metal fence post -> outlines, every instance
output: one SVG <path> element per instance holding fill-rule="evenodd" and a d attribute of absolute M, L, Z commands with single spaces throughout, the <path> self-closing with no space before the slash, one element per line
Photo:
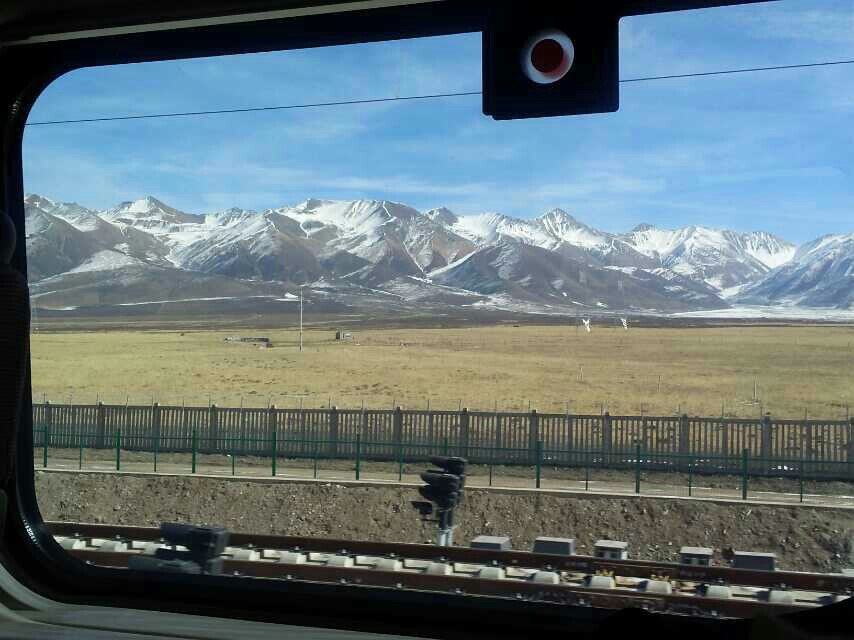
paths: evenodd
<path fill-rule="evenodd" d="M 589 450 L 587 450 L 584 457 L 585 459 L 585 491 L 589 491 L 589 483 L 590 461 L 590 454 Z"/>
<path fill-rule="evenodd" d="M 272 439 L 277 435 L 277 411 L 275 405 L 270 404 L 267 411 L 266 420 L 267 421 L 266 426 L 268 437 Z M 245 415 L 244 414 L 243 410 L 241 410 L 241 416 Z"/>
<path fill-rule="evenodd" d="M 339 414 L 336 406 L 330 407 L 329 416 L 329 456 L 333 458 L 337 457 L 338 453 L 339 425 Z M 315 447 L 315 461 L 317 457 L 317 447 Z"/>
<path fill-rule="evenodd" d="M 636 443 L 635 452 L 635 494 L 640 494 L 641 474 L 641 447 L 640 443 Z"/>
<path fill-rule="evenodd" d="M 749 449 L 744 448 L 742 452 L 742 500 L 747 500 L 748 482 L 748 471 L 749 473 L 748 465 Z"/>
<path fill-rule="evenodd" d="M 44 441 L 47 431 L 49 431 L 53 421 L 53 408 L 50 401 L 45 400 L 45 407 L 43 428 L 41 430 L 42 440 L 43 438 L 42 446 L 44 446 Z"/>
<path fill-rule="evenodd" d="M 847 462 L 848 476 L 850 479 L 854 479 L 854 417 L 849 419 L 848 429 L 847 456 Z"/>
<path fill-rule="evenodd" d="M 355 460 L 355 478 L 357 481 L 360 480 L 360 473 L 361 451 L 361 434 L 357 432 L 356 436 L 355 449 L 356 462 Z"/>
<path fill-rule="evenodd" d="M 449 439 L 446 435 L 443 439 L 443 454 L 444 456 L 448 456 L 449 452 Z"/>
<path fill-rule="evenodd" d="M 470 439 L 469 435 L 470 429 L 470 417 L 467 408 L 463 407 L 460 413 L 460 443 L 462 447 L 462 456 L 467 458 L 469 455 L 469 447 Z"/>
<path fill-rule="evenodd" d="M 804 460 L 803 449 L 801 449 L 800 463 L 799 468 L 799 502 L 803 503 L 804 493 L 804 466 L 805 462 Z"/>
<path fill-rule="evenodd" d="M 150 425 L 151 432 L 152 436 L 159 436 L 160 431 L 160 427 L 161 417 L 159 404 L 157 402 L 153 402 L 151 406 Z"/>
<path fill-rule="evenodd" d="M 489 486 L 491 487 L 493 483 L 493 478 L 494 460 L 496 451 L 496 447 L 492 447 L 491 450 L 489 465 Z"/>
<path fill-rule="evenodd" d="M 208 406 L 207 427 L 209 439 L 215 436 L 218 431 L 218 416 L 216 404 L 212 403 Z M 186 413 L 184 408 L 182 408 L 182 427 L 185 427 Z M 241 413 L 241 425 L 242 423 L 242 411 Z"/>
<path fill-rule="evenodd" d="M 607 460 L 607 459 L 612 447 L 612 420 L 608 411 L 605 411 L 602 416 L 602 446 L 603 458 Z"/>
<path fill-rule="evenodd" d="M 542 460 L 542 450 L 543 444 L 542 440 L 537 440 L 536 445 L 536 464 L 535 468 L 536 480 L 536 487 L 538 490 L 541 486 Z"/>
<path fill-rule="evenodd" d="M 693 468 L 693 463 L 689 458 L 688 465 L 688 496 L 691 497 L 692 495 L 692 490 Z"/>
<path fill-rule="evenodd" d="M 103 448 L 104 442 L 106 430 L 105 409 L 104 405 L 98 400 L 96 412 L 96 443 L 99 443 Z"/>
<path fill-rule="evenodd" d="M 529 415 L 529 452 L 536 458 L 536 447 L 539 440 L 539 422 L 536 410 L 532 409 Z"/>
<path fill-rule="evenodd" d="M 760 465 L 763 460 L 766 461 L 770 458 L 772 437 L 771 430 L 771 418 L 770 413 L 765 413 L 762 418 L 760 449 Z M 762 469 L 761 473 L 766 476 L 766 469 Z"/>
<path fill-rule="evenodd" d="M 689 453 L 688 449 L 689 447 L 689 434 L 690 424 L 687 414 L 682 414 L 679 419 L 678 452 L 680 456 L 680 460 L 686 460 L 682 456 L 687 456 Z"/>
<path fill-rule="evenodd" d="M 393 441 L 399 448 L 403 438 L 402 415 L 402 408 L 398 406 L 393 409 L 392 419 Z"/>
<path fill-rule="evenodd" d="M 78 470 L 82 470 L 83 458 L 83 435 L 82 431 L 78 433 L 79 456 L 78 463 Z"/>
<path fill-rule="evenodd" d="M 47 469 L 48 463 L 48 449 L 49 445 L 50 425 L 46 422 L 42 433 L 43 437 L 43 467 Z"/>
<path fill-rule="evenodd" d="M 157 433 L 153 436 L 154 440 L 154 446 L 153 459 L 154 473 L 157 473 L 158 457 L 159 450 L 160 446 L 160 432 L 158 427 Z"/>
<path fill-rule="evenodd" d="M 194 428 L 191 435 L 191 473 L 194 474 L 196 473 L 197 458 L 197 430 Z"/>
<path fill-rule="evenodd" d="M 277 472 L 277 433 L 274 429 L 271 435 L 271 473 L 272 477 L 275 477 Z"/>
<path fill-rule="evenodd" d="M 115 444 L 116 448 L 116 470 L 120 472 L 121 457 L 120 452 L 121 454 L 121 430 L 119 427 L 116 432 Z"/>

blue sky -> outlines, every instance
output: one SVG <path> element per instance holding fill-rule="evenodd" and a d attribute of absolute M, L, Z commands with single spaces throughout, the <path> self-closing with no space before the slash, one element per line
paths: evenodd
<path fill-rule="evenodd" d="M 234 206 L 259 209 L 296 203 L 307 198 L 387 198 L 423 209 L 444 205 L 461 214 L 495 211 L 528 218 L 560 206 L 588 224 L 610 231 L 624 231 L 643 221 L 669 227 L 693 224 L 771 231 L 799 243 L 823 234 L 854 231 L 854 64 L 824 68 L 623 84 L 619 113 L 498 123 L 482 115 L 479 96 L 257 113 L 27 127 L 24 145 L 25 190 L 99 209 L 149 194 L 188 212 L 206 212 Z M 285 104 L 480 90 L 480 35 L 468 35 L 310 50 L 82 69 L 60 78 L 43 93 L 29 117 L 32 121 Z M 849 0 L 785 0 L 766 4 L 623 19 L 621 26 L 621 78 L 854 58 L 854 3 Z"/>

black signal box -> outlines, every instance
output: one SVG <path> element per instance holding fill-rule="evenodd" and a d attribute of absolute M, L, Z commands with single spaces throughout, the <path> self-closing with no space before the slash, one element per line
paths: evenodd
<path fill-rule="evenodd" d="M 619 109 L 619 15 L 609 2 L 548 2 L 536 0 L 523 3 L 504 2 L 497 3 L 491 14 L 489 25 L 483 30 L 483 112 L 497 120 L 612 112 Z"/>

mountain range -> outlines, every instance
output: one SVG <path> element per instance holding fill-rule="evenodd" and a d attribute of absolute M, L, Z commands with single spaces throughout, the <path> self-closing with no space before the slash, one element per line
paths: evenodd
<path fill-rule="evenodd" d="M 461 216 L 443 207 L 422 212 L 404 204 L 381 200 L 341 201 L 310 199 L 295 205 L 258 211 L 235 208 L 204 214 L 183 213 L 150 195 L 100 211 L 30 193 L 25 199 L 28 270 L 34 304 L 45 309 L 102 309 L 174 301 L 260 299 L 289 304 L 299 286 L 306 285 L 306 298 L 348 308 L 363 306 L 434 309 L 445 307 L 567 313 L 602 311 L 672 312 L 721 309 L 740 303 L 848 308 L 854 306 L 854 234 L 827 236 L 798 247 L 762 230 L 746 233 L 696 226 L 667 230 L 643 223 L 627 233 L 609 233 L 589 226 L 559 208 L 527 220 L 494 213 Z"/>

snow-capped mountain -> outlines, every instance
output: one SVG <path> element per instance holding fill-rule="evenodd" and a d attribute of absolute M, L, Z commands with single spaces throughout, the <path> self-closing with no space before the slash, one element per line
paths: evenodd
<path fill-rule="evenodd" d="M 462 259 L 430 274 L 432 282 L 489 295 L 499 295 L 522 300 L 555 302 L 579 311 L 585 308 L 621 310 L 677 310 L 722 308 L 727 306 L 710 287 L 668 271 L 669 278 L 637 267 L 604 266 L 593 259 L 579 259 L 566 251 L 550 250 L 512 238 L 503 237 L 491 244 L 484 245 Z"/>
<path fill-rule="evenodd" d="M 778 303 L 818 307 L 854 308 L 854 233 L 838 235 L 827 235 L 801 246 L 790 261 L 781 265 L 762 279 L 748 287 L 739 295 L 738 300 L 750 303 Z"/>
<path fill-rule="evenodd" d="M 758 290 L 759 284 L 773 282 L 807 254 L 790 244 L 766 232 L 745 233 L 694 226 L 671 230 L 642 225 L 625 234 L 607 233 L 586 224 L 559 208 L 526 220 L 495 213 L 459 216 L 445 207 L 422 212 L 404 204 L 382 200 L 341 201 L 314 199 L 258 212 L 237 208 L 201 214 L 183 212 L 150 195 L 100 211 L 31 194 L 25 199 L 30 278 L 45 305 L 55 297 L 67 305 L 72 291 L 89 291 L 87 300 L 101 299 L 92 292 L 109 282 L 110 301 L 122 298 L 121 281 L 137 283 L 127 291 L 157 291 L 176 298 L 181 292 L 170 287 L 169 280 L 188 290 L 191 274 L 205 275 L 203 289 L 214 299 L 219 290 L 236 291 L 279 289 L 306 284 L 355 296 L 360 292 L 393 297 L 402 303 L 427 300 L 464 306 L 491 297 L 563 309 L 641 309 L 665 311 L 723 308 L 740 289 L 769 302 L 782 289 Z M 802 296 L 803 305 L 828 298 L 824 297 Z M 829 270 L 837 280 L 838 268 Z"/>
<path fill-rule="evenodd" d="M 696 226 L 674 229 L 661 229 L 644 223 L 620 238 L 643 254 L 660 261 L 661 265 L 689 278 L 703 281 L 726 295 L 736 288 L 754 281 L 772 269 L 790 260 L 796 251 L 795 246 L 771 234 L 759 231 L 743 233 L 727 230 Z"/>
<path fill-rule="evenodd" d="M 456 216 L 444 208 L 441 212 L 441 221 L 457 234 L 470 240 L 477 245 L 493 243 L 501 238 L 517 239 L 527 244 L 551 250 L 565 243 L 585 248 L 599 248 L 608 245 L 612 235 L 601 232 L 579 222 L 569 214 L 560 209 L 554 209 L 537 218 L 526 220 L 514 218 L 498 213 L 488 213 L 466 216 Z M 435 215 L 432 210 L 428 215 Z"/>
<path fill-rule="evenodd" d="M 138 200 L 125 202 L 103 212 L 102 216 L 109 221 L 131 225 L 150 230 L 154 232 L 167 233 L 180 230 L 180 226 L 186 224 L 200 224 L 205 222 L 204 216 L 185 213 L 171 207 L 152 196 L 147 196 Z"/>

